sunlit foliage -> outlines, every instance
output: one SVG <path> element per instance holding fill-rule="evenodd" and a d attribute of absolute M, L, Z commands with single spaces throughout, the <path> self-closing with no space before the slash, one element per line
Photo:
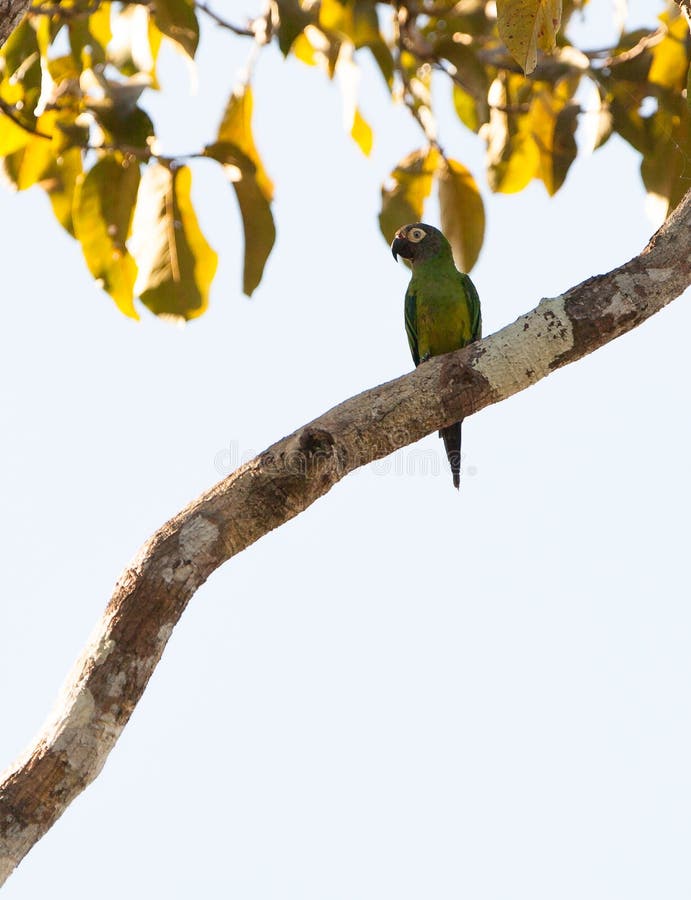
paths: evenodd
<path fill-rule="evenodd" d="M 112 3 L 105 0 L 38 0 L 0 52 L 0 154 L 6 181 L 20 191 L 36 185 L 46 191 L 58 222 L 80 242 L 88 268 L 124 314 L 137 318 L 136 297 L 154 314 L 191 319 L 205 311 L 218 257 L 201 233 L 191 199 L 191 171 L 186 161 L 158 153 L 155 124 L 139 103 L 145 90 L 158 90 L 157 58 L 164 40 L 192 59 L 199 50 L 199 17 L 206 15 L 262 53 L 288 54 L 341 83 L 347 132 L 367 156 L 376 137 L 376 124 L 365 121 L 356 98 L 361 54 L 372 54 L 393 102 L 403 104 L 420 127 L 420 146 L 406 151 L 382 189 L 381 230 L 388 241 L 400 224 L 422 218 L 426 200 L 436 189 L 442 226 L 452 242 L 458 266 L 470 270 L 482 249 L 485 215 L 476 179 L 440 135 L 435 115 L 435 96 L 449 90 L 458 119 L 485 144 L 486 179 L 492 191 L 513 193 L 537 179 L 552 196 L 562 185 L 579 150 L 575 132 L 585 116 L 595 149 L 616 132 L 641 155 L 641 174 L 648 194 L 666 215 L 691 185 L 688 81 L 691 52 L 688 25 L 679 8 L 669 3 L 648 30 L 622 31 L 615 47 L 578 49 L 569 41 L 569 18 L 589 13 L 573 0 L 271 0 L 250 22 L 231 22 L 204 2 L 173 0 Z M 245 237 L 243 290 L 249 297 L 258 285 L 274 243 L 273 186 L 252 134 L 253 95 L 249 77 L 228 87 L 229 98 L 215 140 L 191 155 L 222 167 L 237 197 Z"/>

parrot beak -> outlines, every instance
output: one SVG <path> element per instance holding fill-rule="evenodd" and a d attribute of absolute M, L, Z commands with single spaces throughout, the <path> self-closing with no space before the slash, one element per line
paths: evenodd
<path fill-rule="evenodd" d="M 398 260 L 398 255 L 402 256 L 403 258 L 407 258 L 406 254 L 403 252 L 407 247 L 407 242 L 403 237 L 396 236 L 391 246 L 392 254 L 396 263 Z"/>

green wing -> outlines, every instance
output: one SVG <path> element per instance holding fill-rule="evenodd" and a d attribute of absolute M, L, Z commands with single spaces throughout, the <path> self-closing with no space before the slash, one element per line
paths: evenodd
<path fill-rule="evenodd" d="M 473 282 L 467 274 L 461 273 L 461 276 L 471 316 L 471 342 L 481 339 L 482 334 L 481 311 L 479 296 Z"/>
<path fill-rule="evenodd" d="M 405 304 L 404 308 L 405 320 L 405 327 L 410 349 L 415 365 L 418 366 L 420 361 L 418 345 L 417 326 L 417 308 L 416 295 L 409 287 L 405 296 Z"/>

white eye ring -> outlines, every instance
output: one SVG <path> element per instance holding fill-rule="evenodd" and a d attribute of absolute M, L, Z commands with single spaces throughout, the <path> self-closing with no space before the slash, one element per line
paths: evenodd
<path fill-rule="evenodd" d="M 419 228 L 413 228 L 407 235 L 407 237 L 411 242 L 416 243 L 420 242 L 426 235 L 426 233 L 423 229 Z"/>

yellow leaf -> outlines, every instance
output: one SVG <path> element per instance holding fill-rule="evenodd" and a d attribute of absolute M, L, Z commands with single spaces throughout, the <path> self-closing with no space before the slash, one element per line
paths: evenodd
<path fill-rule="evenodd" d="M 578 78 L 565 78 L 552 87 L 547 86 L 538 88 L 534 93 L 530 108 L 529 119 L 530 129 L 539 154 L 539 163 L 536 175 L 542 180 L 551 197 L 560 188 L 577 153 L 575 134 L 578 113 L 581 107 L 571 101 L 578 86 Z"/>
<path fill-rule="evenodd" d="M 561 0 L 497 0 L 497 14 L 499 34 L 511 54 L 524 70 L 527 76 L 536 68 L 538 47 L 550 53 L 556 48 L 556 35 L 561 22 Z"/>
<path fill-rule="evenodd" d="M 540 161 L 539 151 L 532 133 L 530 119 L 527 113 L 507 112 L 512 107 L 520 108 L 526 98 L 521 95 L 526 89 L 530 97 L 531 84 L 519 75 L 495 78 L 489 92 L 490 120 L 485 131 L 487 142 L 486 162 L 489 185 L 494 192 L 513 193 L 524 189 L 536 174 Z"/>
<path fill-rule="evenodd" d="M 438 184 L 441 226 L 444 233 L 451 244 L 456 264 L 461 271 L 468 272 L 472 269 L 478 257 L 484 240 L 485 218 L 483 202 L 477 184 L 468 169 L 455 159 L 441 160 L 438 173 Z"/>
<path fill-rule="evenodd" d="M 149 167 L 142 178 L 135 211 L 130 248 L 139 269 L 134 291 L 154 314 L 189 319 L 202 315 L 208 305 L 208 292 L 217 267 L 218 257 L 201 233 L 191 201 L 191 172 L 185 165 L 172 171 L 164 165 L 157 164 Z"/>
<path fill-rule="evenodd" d="M 255 167 L 255 178 L 266 199 L 270 201 L 273 197 L 273 185 L 263 166 L 253 138 L 252 123 L 253 97 L 251 88 L 249 84 L 238 86 L 229 99 L 216 139 L 217 144 L 232 144 L 239 148 L 244 155 L 251 160 Z"/>
<path fill-rule="evenodd" d="M 6 170 L 7 174 L 18 190 L 24 190 L 35 184 L 48 175 L 55 159 L 55 148 L 52 141 L 34 134 L 20 149 L 6 157 Z M 54 137 L 57 113 L 52 110 L 43 114 L 36 122 L 36 128 L 38 132 Z"/>
<path fill-rule="evenodd" d="M 318 59 L 317 50 L 310 41 L 305 32 L 300 32 L 293 42 L 291 48 L 293 54 L 301 61 L 307 65 L 312 66 L 317 65 Z"/>
<path fill-rule="evenodd" d="M 373 144 L 373 133 L 370 126 L 361 115 L 359 109 L 356 107 L 350 134 L 362 151 L 365 156 L 369 156 L 371 152 Z"/>
<path fill-rule="evenodd" d="M 430 193 L 435 172 L 438 164 L 439 154 L 436 149 L 431 148 L 412 152 L 402 160 L 390 175 L 391 184 L 382 187 L 382 206 L 379 218 L 380 230 L 389 244 L 392 240 L 396 232 L 401 226 L 422 220 L 424 202 Z"/>
<path fill-rule="evenodd" d="M 688 74 L 689 66 L 689 60 L 686 49 L 688 36 L 688 27 L 683 16 L 678 11 L 674 18 L 668 13 L 661 14 L 659 18 L 668 30 L 664 39 L 654 46 L 651 51 L 653 59 L 649 70 L 648 77 L 649 82 L 674 91 L 679 91 L 683 90 Z"/>
<path fill-rule="evenodd" d="M 30 137 L 29 133 L 18 125 L 8 116 L 0 110 L 0 157 L 8 156 L 23 147 L 28 143 Z"/>
<path fill-rule="evenodd" d="M 139 165 L 135 163 L 125 164 L 111 154 L 103 157 L 79 180 L 74 200 L 73 219 L 75 236 L 80 243 L 91 274 L 102 282 L 103 287 L 112 297 L 120 310 L 131 318 L 139 318 L 133 303 L 137 265 L 125 246 L 130 231 L 140 178 Z"/>
<path fill-rule="evenodd" d="M 204 153 L 223 164 L 225 173 L 236 193 L 243 222 L 244 244 L 243 292 L 250 297 L 261 280 L 265 265 L 275 240 L 275 228 L 269 200 L 261 188 L 256 177 L 256 165 L 235 144 L 217 143 L 206 148 Z"/>

